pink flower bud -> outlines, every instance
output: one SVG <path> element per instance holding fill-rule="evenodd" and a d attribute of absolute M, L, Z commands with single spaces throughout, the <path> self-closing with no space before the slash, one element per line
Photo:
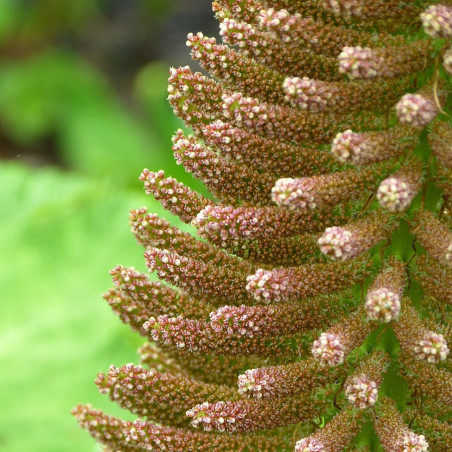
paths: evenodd
<path fill-rule="evenodd" d="M 443 65 L 444 69 L 448 72 L 449 75 L 452 75 L 452 47 L 449 47 L 445 52 L 443 56 Z"/>
<path fill-rule="evenodd" d="M 328 85 L 321 81 L 311 79 L 307 77 L 299 78 L 300 77 L 285 78 L 283 87 L 286 95 L 286 99 L 290 101 L 295 105 L 305 110 L 316 111 L 321 111 L 325 109 L 329 99 L 334 95 L 328 88 Z"/>
<path fill-rule="evenodd" d="M 323 235 L 319 238 L 318 243 L 319 243 L 321 252 L 332 259 L 344 261 L 356 257 L 358 250 L 353 244 L 353 236 L 351 231 L 341 227 L 328 227 L 325 231 Z"/>
<path fill-rule="evenodd" d="M 356 47 L 344 47 L 338 57 L 339 67 L 339 72 L 347 74 L 352 78 L 362 79 L 374 78 L 378 76 L 378 68 L 377 61 L 373 58 L 372 49 L 358 46 Z"/>
<path fill-rule="evenodd" d="M 452 9 L 451 7 L 439 4 L 432 5 L 420 15 L 423 24 L 424 30 L 427 34 L 434 38 L 448 37 L 452 35 Z"/>
<path fill-rule="evenodd" d="M 396 105 L 396 110 L 400 123 L 409 124 L 415 127 L 422 128 L 431 122 L 439 112 L 433 99 L 417 94 L 405 94 Z"/>
<path fill-rule="evenodd" d="M 422 435 L 418 435 L 411 431 L 405 433 L 401 442 L 402 449 L 399 449 L 403 452 L 425 452 L 429 450 L 429 445 L 424 436 Z"/>
<path fill-rule="evenodd" d="M 341 337 L 338 335 L 330 333 L 322 333 L 320 337 L 313 343 L 312 352 L 313 356 L 318 359 L 325 364 L 327 364 L 330 366 L 335 366 L 343 363 L 345 356 L 345 348 L 341 341 Z"/>
<path fill-rule="evenodd" d="M 301 440 L 296 443 L 295 448 L 295 452 L 322 452 L 326 450 L 324 446 L 320 441 L 320 440 L 313 438 L 309 437 Z"/>
<path fill-rule="evenodd" d="M 436 333 L 432 331 L 428 331 L 420 341 L 415 345 L 414 349 L 417 359 L 421 360 L 425 360 L 431 363 L 437 363 L 446 359 L 449 353 L 449 349 L 446 341 L 444 337 L 440 334 Z"/>
<path fill-rule="evenodd" d="M 400 311 L 401 303 L 401 299 L 400 295 L 384 287 L 368 292 L 365 304 L 366 309 L 369 320 L 385 322 L 385 323 L 389 322 L 397 317 Z"/>
<path fill-rule="evenodd" d="M 367 142 L 362 134 L 353 132 L 352 130 L 347 130 L 338 134 L 337 134 L 333 141 L 331 150 L 338 160 L 345 163 L 358 164 L 362 163 L 363 157 L 365 161 L 366 156 L 372 153 L 373 147 L 369 142 Z"/>
<path fill-rule="evenodd" d="M 412 190 L 409 184 L 402 180 L 390 176 L 381 183 L 377 191 L 377 198 L 381 206 L 393 212 L 399 212 L 405 210 L 410 204 L 417 191 Z"/>
<path fill-rule="evenodd" d="M 351 404 L 357 408 L 364 409 L 370 407 L 374 405 L 377 399 L 378 393 L 378 387 L 376 382 L 364 376 L 365 377 L 358 377 L 352 380 L 345 388 L 345 394 L 350 404 Z"/>

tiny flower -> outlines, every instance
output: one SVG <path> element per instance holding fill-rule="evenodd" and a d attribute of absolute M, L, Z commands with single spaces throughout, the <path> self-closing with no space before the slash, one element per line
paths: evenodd
<path fill-rule="evenodd" d="M 345 394 L 350 404 L 351 404 L 357 408 L 364 409 L 370 407 L 374 405 L 377 399 L 378 393 L 378 387 L 376 382 L 364 376 L 365 377 L 356 377 L 353 381 L 346 385 L 345 390 Z"/>
<path fill-rule="evenodd" d="M 347 74 L 352 78 L 360 79 L 361 78 L 374 78 L 378 76 L 378 67 L 372 53 L 372 49 L 358 46 L 356 47 L 344 47 L 338 57 L 339 67 L 339 72 Z"/>
<path fill-rule="evenodd" d="M 334 94 L 328 89 L 328 85 L 321 81 L 311 79 L 307 77 L 299 78 L 300 77 L 285 78 L 283 87 L 286 95 L 286 99 L 302 109 L 313 111 L 322 111 L 326 106 L 329 100 Z"/>
<path fill-rule="evenodd" d="M 431 363 L 437 363 L 446 359 L 449 353 L 449 349 L 446 341 L 444 337 L 440 334 L 428 330 L 420 341 L 415 345 L 414 349 L 417 359 L 421 360 L 425 360 Z"/>
<path fill-rule="evenodd" d="M 372 151 L 372 147 L 364 138 L 362 134 L 356 133 L 351 130 L 347 130 L 337 134 L 333 141 L 331 150 L 338 160 L 345 163 L 358 164 L 362 162 L 363 158 Z"/>
<path fill-rule="evenodd" d="M 345 346 L 341 343 L 341 339 L 338 335 L 331 333 L 322 333 L 320 337 L 313 343 L 312 352 L 313 356 L 321 361 L 321 362 L 330 366 L 335 366 L 343 363 L 345 356 Z"/>
<path fill-rule="evenodd" d="M 246 290 L 251 291 L 258 301 L 265 301 L 270 300 L 272 294 L 268 287 L 268 282 L 271 281 L 272 273 L 268 271 L 262 269 L 258 269 L 254 275 L 250 275 L 247 279 L 248 285 L 247 283 Z M 273 288 L 276 289 L 276 284 L 273 284 Z M 277 294 L 279 300 L 279 290 Z"/>
<path fill-rule="evenodd" d="M 408 432 L 403 435 L 402 446 L 402 452 L 424 452 L 429 450 L 429 445 L 424 436 L 422 435 L 418 435 L 411 431 Z"/>
<path fill-rule="evenodd" d="M 387 209 L 393 212 L 399 212 L 405 210 L 410 204 L 417 191 L 413 191 L 408 183 L 395 177 L 389 177 L 381 183 L 377 191 L 377 198 L 380 204 Z"/>
<path fill-rule="evenodd" d="M 365 307 L 367 312 L 367 316 L 369 320 L 385 322 L 386 323 L 395 319 L 399 315 L 401 304 L 401 299 L 400 295 L 386 288 L 379 288 L 375 290 L 369 291 L 366 298 Z"/>
<path fill-rule="evenodd" d="M 191 422 L 194 427 L 196 427 L 201 424 L 207 432 L 212 429 L 211 425 L 212 419 L 208 416 L 206 412 L 212 404 L 205 402 L 198 405 L 192 408 L 186 412 L 186 416 L 193 419 Z"/>
<path fill-rule="evenodd" d="M 256 382 L 255 374 L 259 369 L 250 369 L 243 374 L 239 375 L 238 380 L 238 391 L 240 394 L 251 393 L 258 399 L 262 398 L 262 384 Z"/>
<path fill-rule="evenodd" d="M 433 99 L 417 94 L 405 94 L 396 105 L 396 111 L 399 121 L 405 124 L 409 124 L 415 127 L 423 128 L 433 120 L 438 113 L 438 110 Z"/>
<path fill-rule="evenodd" d="M 295 452 L 322 452 L 326 450 L 324 446 L 320 441 L 320 440 L 313 438 L 309 437 L 301 440 L 296 443 L 295 448 Z"/>
<path fill-rule="evenodd" d="M 445 70 L 450 74 L 448 75 L 452 75 L 452 46 L 445 51 L 445 52 L 443 56 L 443 66 Z"/>
<path fill-rule="evenodd" d="M 432 5 L 420 15 L 425 32 L 433 38 L 439 38 L 452 36 L 452 8 L 439 4 Z"/>
<path fill-rule="evenodd" d="M 283 178 L 278 180 L 272 190 L 272 200 L 280 206 L 285 206 L 294 209 L 302 209 L 307 208 L 312 209 L 316 209 L 315 197 L 313 193 L 314 186 L 309 183 L 311 179 L 307 178 L 301 179 Z"/>
<path fill-rule="evenodd" d="M 356 250 L 353 244 L 353 234 L 348 230 L 341 227 L 328 227 L 324 233 L 318 240 L 321 252 L 327 256 L 335 260 L 341 260 L 343 261 L 354 258 L 356 254 Z"/>
<path fill-rule="evenodd" d="M 338 16 L 342 15 L 342 16 L 347 18 L 354 17 L 360 17 L 362 13 L 362 1 L 358 0 L 323 0 L 323 4 L 325 8 L 331 11 L 334 15 Z"/>

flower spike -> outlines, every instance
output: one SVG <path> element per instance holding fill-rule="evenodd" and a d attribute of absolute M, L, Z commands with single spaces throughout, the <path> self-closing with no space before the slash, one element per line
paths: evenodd
<path fill-rule="evenodd" d="M 388 217 L 378 212 L 372 214 L 365 218 L 341 227 L 328 227 L 318 240 L 321 252 L 330 258 L 337 261 L 346 261 L 355 258 L 376 245 L 383 239 L 388 237 L 394 225 L 387 224 Z"/>
<path fill-rule="evenodd" d="M 298 441 L 295 447 L 295 452 L 339 452 L 343 451 L 345 446 L 347 446 L 359 430 L 359 420 L 360 416 L 354 411 L 350 409 L 346 409 L 337 414 L 324 428 L 305 438 Z"/>
<path fill-rule="evenodd" d="M 392 452 L 425 452 L 429 450 L 429 445 L 424 436 L 416 434 L 405 425 L 400 414 L 389 399 L 385 398 L 379 410 L 378 415 L 374 422 L 375 428 L 379 438 L 385 450 Z"/>
<path fill-rule="evenodd" d="M 400 312 L 402 297 L 406 281 L 406 276 L 405 265 L 400 262 L 396 262 L 380 273 L 367 291 L 365 306 L 368 319 L 374 321 L 389 322 L 397 318 Z"/>
<path fill-rule="evenodd" d="M 172 149 L 177 163 L 202 182 L 210 194 L 195 191 L 161 171 L 142 170 L 141 178 L 147 193 L 187 226 L 171 222 L 143 208 L 131 210 L 129 220 L 135 238 L 143 248 L 149 277 L 130 267 L 117 266 L 111 271 L 114 286 L 103 296 L 122 321 L 148 341 L 139 350 L 141 365 L 113 366 L 96 380 L 101 391 L 140 419 L 125 422 L 82 404 L 73 411 L 78 421 L 107 451 L 141 452 L 146 450 L 268 452 L 368 452 L 380 447 L 387 452 L 450 452 L 452 445 L 450 422 L 452 399 L 451 323 L 452 289 L 452 138 L 450 88 L 452 69 L 452 0 L 214 0 L 211 5 L 220 28 L 218 38 L 189 33 L 186 42 L 197 69 L 187 66 L 169 69 L 168 102 L 187 129 L 175 131 Z"/>
<path fill-rule="evenodd" d="M 319 362 L 326 366 L 334 367 L 343 364 L 347 355 L 357 346 L 361 344 L 362 340 L 374 329 L 369 323 L 365 323 L 362 318 L 363 311 L 359 309 L 343 319 L 328 330 L 320 335 L 318 339 L 314 341 L 312 348 L 312 354 Z"/>
<path fill-rule="evenodd" d="M 417 225 L 413 232 L 423 247 L 427 250 L 430 255 L 446 266 L 452 267 L 452 233 L 447 226 L 440 221 L 430 212 L 425 211 L 418 216 Z"/>

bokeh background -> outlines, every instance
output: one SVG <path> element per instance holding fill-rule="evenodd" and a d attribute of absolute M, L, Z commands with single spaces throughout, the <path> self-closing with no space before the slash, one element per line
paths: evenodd
<path fill-rule="evenodd" d="M 173 162 L 170 137 L 180 125 L 166 102 L 168 67 L 189 64 L 189 57 L 185 42 L 187 33 L 202 30 L 209 36 L 217 33 L 208 1 L 184 0 L 0 0 L 0 392 L 0 452 L 78 452 L 99 450 L 98 446 L 78 426 L 69 412 L 77 402 L 87 402 L 114 415 L 121 413 L 118 408 L 98 393 L 93 381 L 98 372 L 107 370 L 110 364 L 120 365 L 138 360 L 136 349 L 144 342 L 116 318 L 100 295 L 112 285 L 107 271 L 119 263 L 145 270 L 142 253 L 129 230 L 128 211 L 142 206 L 170 218 L 151 198 L 145 195 L 138 177 L 143 168 L 160 169 L 197 189 L 204 188 Z"/>

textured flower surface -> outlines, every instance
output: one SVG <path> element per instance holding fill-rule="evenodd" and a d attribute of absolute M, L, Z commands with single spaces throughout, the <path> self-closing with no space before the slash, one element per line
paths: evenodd
<path fill-rule="evenodd" d="M 388 322 L 396 318 L 400 311 L 401 301 L 401 297 L 397 294 L 383 287 L 375 290 L 369 291 L 368 292 L 365 305 L 367 310 L 368 318 L 371 320 L 379 320 L 384 322 Z"/>
<path fill-rule="evenodd" d="M 356 377 L 345 389 L 345 394 L 350 404 L 351 404 L 358 408 L 364 409 L 374 405 L 377 399 L 378 393 L 378 388 L 376 382 L 365 377 Z"/>
<path fill-rule="evenodd" d="M 352 240 L 353 240 L 352 232 L 344 228 L 338 227 L 331 227 L 326 229 L 323 235 L 319 238 L 318 242 L 322 253 L 331 258 L 337 260 L 347 260 L 355 257 L 356 253 L 354 249 Z"/>
<path fill-rule="evenodd" d="M 447 5 L 443 5 L 439 4 L 430 6 L 426 11 L 421 14 L 422 23 L 426 33 L 435 38 L 442 37 L 447 37 L 452 35 L 452 8 Z"/>
<path fill-rule="evenodd" d="M 406 94 L 401 99 L 396 106 L 397 115 L 401 123 L 409 124 L 421 128 L 430 123 L 434 119 L 437 114 L 437 108 L 433 99 L 417 94 Z"/>
<path fill-rule="evenodd" d="M 425 360 L 432 363 L 436 363 L 442 361 L 446 359 L 449 353 L 449 349 L 446 341 L 442 335 L 434 332 L 428 331 L 424 336 L 417 344 L 414 348 L 414 350 L 418 359 Z"/>
<path fill-rule="evenodd" d="M 203 183 L 213 196 L 204 196 L 161 171 L 143 170 L 140 177 L 146 191 L 171 213 L 197 230 L 196 238 L 142 207 L 129 213 L 132 231 L 144 251 L 145 264 L 159 280 L 119 265 L 111 271 L 114 287 L 103 296 L 120 319 L 147 340 L 140 350 L 141 365 L 112 366 L 95 380 L 100 392 L 137 417 L 136 421 L 124 421 L 82 404 L 73 409 L 79 424 L 104 446 L 104 451 L 212 451 L 391 452 L 452 451 L 452 365 L 450 356 L 452 288 L 452 133 L 448 97 L 452 61 L 449 38 L 452 34 L 452 2 L 378 0 L 218 0 L 211 3 L 220 25 L 220 40 L 197 32 L 186 37 L 191 56 L 203 73 L 186 66 L 169 70 L 168 101 L 187 129 L 175 131 L 171 146 L 177 163 Z"/>
<path fill-rule="evenodd" d="M 409 432 L 404 435 L 403 440 L 403 452 L 421 452 L 429 450 L 429 445 L 425 439 L 424 435 L 417 435 L 413 432 Z"/>
<path fill-rule="evenodd" d="M 313 356 L 318 359 L 322 362 L 331 366 L 335 366 L 343 363 L 345 354 L 344 349 L 345 348 L 341 341 L 340 337 L 334 334 L 330 333 L 322 333 L 319 339 L 313 342 L 312 352 Z"/>

